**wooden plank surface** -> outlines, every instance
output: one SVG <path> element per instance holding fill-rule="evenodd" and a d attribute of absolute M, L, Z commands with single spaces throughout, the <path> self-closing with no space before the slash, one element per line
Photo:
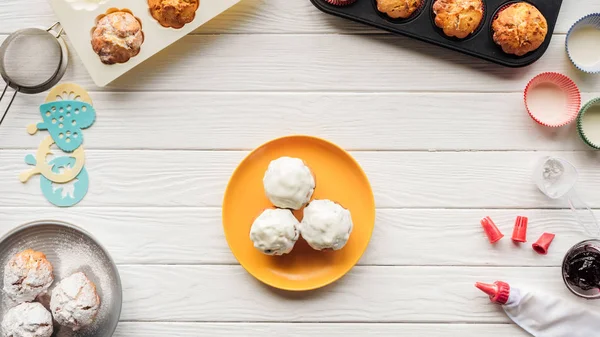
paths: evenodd
<path fill-rule="evenodd" d="M 545 155 L 556 155 L 571 161 L 579 170 L 579 195 L 593 207 L 600 207 L 600 182 L 597 178 L 599 159 L 595 153 L 583 152 L 420 152 L 367 151 L 363 152 L 351 152 L 368 175 L 379 208 L 564 208 L 568 206 L 565 200 L 552 200 L 543 195 L 531 181 L 535 164 Z M 202 206 L 217 207 L 221 205 L 227 183 L 231 174 L 248 152 L 242 151 L 198 151 L 86 150 L 86 164 L 92 186 L 80 206 L 113 207 L 165 207 L 180 206 L 195 207 Z M 14 207 L 48 205 L 40 192 L 37 176 L 23 186 L 16 177 L 29 168 L 24 162 L 25 155 L 35 151 L 17 150 L 0 151 L 3 168 L 0 172 L 0 204 Z"/>
<path fill-rule="evenodd" d="M 279 34 L 302 33 L 318 34 L 335 33 L 373 33 L 381 31 L 324 14 L 314 7 L 309 0 L 290 1 L 286 0 L 245 0 L 196 31 L 197 34 L 220 34 L 224 33 L 241 34 L 249 34 L 272 33 Z M 3 0 L 0 4 L 0 33 L 9 33 L 17 29 L 34 26 L 50 26 L 56 19 L 47 0 L 28 0 L 26 7 L 21 0 Z M 600 4 L 595 0 L 564 0 L 555 33 L 565 33 L 576 20 L 590 12 L 600 12 Z"/>
<path fill-rule="evenodd" d="M 573 126 L 549 131 L 534 124 L 523 109 L 522 89 L 532 77 L 543 71 L 557 71 L 572 77 L 582 89 L 584 102 L 600 95 L 600 77 L 583 75 L 575 70 L 564 53 L 565 33 L 580 16 L 600 10 L 598 0 L 565 0 L 549 50 L 538 63 L 523 69 L 508 69 L 404 37 L 398 37 L 321 13 L 307 0 L 246 0 L 106 88 L 96 88 L 74 52 L 64 80 L 76 82 L 90 90 L 99 114 L 97 124 L 85 131 L 86 165 L 91 178 L 90 192 L 79 206 L 67 209 L 52 208 L 41 194 L 37 176 L 24 186 L 16 178 L 25 169 L 24 156 L 34 152 L 44 135 L 28 136 L 23 128 L 39 119 L 38 107 L 45 95 L 19 95 L 0 132 L 0 235 L 25 222 L 45 218 L 72 222 L 88 230 L 106 246 L 119 265 L 124 288 L 124 308 L 116 336 L 259 336 L 270 335 L 436 337 L 527 336 L 473 286 L 473 282 L 503 280 L 553 293 L 598 311 L 598 303 L 577 300 L 567 291 L 560 278 L 560 263 L 567 248 L 586 237 L 563 201 L 551 201 L 539 193 L 531 181 L 532 166 L 544 155 L 556 155 L 572 161 L 580 171 L 578 192 L 592 207 L 600 208 L 599 157 L 580 142 Z M 247 152 L 271 138 L 297 133 L 321 136 L 351 151 L 369 176 L 378 205 L 375 231 L 369 249 L 357 267 L 337 283 L 312 293 L 285 293 L 260 284 L 239 266 L 227 247 L 221 225 L 221 203 L 228 178 Z M 55 18 L 46 0 L 1 0 L 0 5 L 0 42 L 15 29 L 53 24 Z M 492 247 L 483 235 L 478 219 L 489 214 L 508 237 Z M 529 216 L 529 242 L 516 247 L 509 238 L 516 215 Z M 544 230 L 558 234 L 548 256 L 535 255 L 529 246 Z"/>
<path fill-rule="evenodd" d="M 574 125 L 550 131 L 536 124 L 527 114 L 521 93 L 256 93 L 135 92 L 121 93 L 92 92 L 92 97 L 99 116 L 93 127 L 84 131 L 86 149 L 145 149 L 226 150 L 237 149 L 250 150 L 270 139 L 290 134 L 313 134 L 328 139 L 349 150 L 586 150 L 587 146 L 578 138 Z M 39 106 L 45 99 L 45 94 L 30 96 L 19 96 L 0 130 L 0 149 L 34 149 L 39 145 L 40 137 L 27 137 L 25 126 L 40 120 Z M 583 93 L 583 101 L 600 96 L 600 92 Z M 165 97 L 170 97 L 168 109 L 163 104 Z"/>
<path fill-rule="evenodd" d="M 279 291 L 263 285 L 254 279 L 240 266 L 126 266 L 119 267 L 124 289 L 122 320 L 216 322 L 244 321 L 263 322 L 338 322 L 449 323 L 507 323 L 509 319 L 498 305 L 490 303 L 489 298 L 474 287 L 474 282 L 502 279 L 514 285 L 524 284 L 544 292 L 551 292 L 557 296 L 566 296 L 591 310 L 599 310 L 600 302 L 576 300 L 568 292 L 560 276 L 560 268 L 552 267 L 547 268 L 431 267 L 357 267 L 336 284 L 313 292 L 293 293 Z"/>
<path fill-rule="evenodd" d="M 369 248 L 359 264 L 363 265 L 442 266 L 560 266 L 565 252 L 574 244 L 585 239 L 585 235 L 569 210 L 520 210 L 516 209 L 500 210 L 381 209 L 377 211 L 375 228 Z M 223 234 L 220 208 L 113 208 L 79 207 L 66 210 L 58 210 L 52 207 L 18 208 L 1 207 L 0 212 L 0 236 L 19 225 L 39 219 L 55 219 L 69 222 L 84 228 L 105 244 L 118 264 L 238 264 L 229 250 Z M 478 221 L 485 216 L 491 216 L 507 237 L 495 246 L 489 245 Z M 528 243 L 516 246 L 509 240 L 516 215 L 529 216 Z M 531 245 L 544 232 L 551 232 L 557 235 L 547 256 L 541 256 L 533 252 Z M 240 230 L 249 230 L 250 224 L 240 224 Z"/>
<path fill-rule="evenodd" d="M 565 51 L 565 36 L 559 35 L 554 37 L 547 52 L 543 58 L 530 67 L 513 69 L 499 66 L 455 52 L 403 37 L 387 35 L 340 35 L 336 34 L 314 35 L 255 34 L 251 35 L 216 35 L 188 36 L 150 59 L 104 89 L 114 91 L 274 91 L 328 92 L 337 91 L 364 92 L 462 92 L 522 92 L 529 80 L 541 72 L 550 71 L 560 72 L 573 78 L 584 92 L 600 92 L 600 77 L 584 75 L 572 66 Z M 76 82 L 91 91 L 97 90 L 79 59 L 73 56 L 64 80 Z M 36 69 L 26 69 L 32 73 Z"/>
<path fill-rule="evenodd" d="M 416 336 L 439 337 L 478 337 L 482 336 L 497 337 L 523 337 L 531 336 L 514 325 L 504 324 L 367 324 L 362 323 L 348 324 L 340 324 L 330 323 L 322 324 L 302 323 L 298 324 L 280 323 L 180 323 L 124 322 L 119 325 L 115 337 L 162 337 L 166 335 L 186 337 L 240 336 L 251 337 L 261 337 L 267 335 L 283 335 L 291 337 L 302 337 L 306 336 L 319 337 L 333 336 L 338 337 L 361 337 L 371 335 L 375 335 L 383 337 L 412 337 Z"/>

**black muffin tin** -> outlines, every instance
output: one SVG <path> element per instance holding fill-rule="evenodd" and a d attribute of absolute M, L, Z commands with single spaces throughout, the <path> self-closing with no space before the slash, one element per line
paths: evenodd
<path fill-rule="evenodd" d="M 484 21 L 478 29 L 468 37 L 462 40 L 446 36 L 434 23 L 433 4 L 436 0 L 424 0 L 424 5 L 411 17 L 407 19 L 393 19 L 378 11 L 376 0 L 356 0 L 354 4 L 343 6 L 335 6 L 324 0 L 310 0 L 314 5 L 323 12 L 365 24 L 397 34 L 403 35 L 451 49 L 508 67 L 523 67 L 531 64 L 541 58 L 546 51 L 550 43 L 563 0 L 528 0 L 527 2 L 537 7 L 545 17 L 548 23 L 548 33 L 546 39 L 540 48 L 523 56 L 517 56 L 504 53 L 500 47 L 493 41 L 491 25 L 498 12 L 506 6 L 520 1 L 494 0 L 483 0 L 485 8 L 485 14 Z"/>

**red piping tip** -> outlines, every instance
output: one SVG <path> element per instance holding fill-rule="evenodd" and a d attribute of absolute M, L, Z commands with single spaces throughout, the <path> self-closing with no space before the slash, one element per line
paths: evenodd
<path fill-rule="evenodd" d="M 482 291 L 491 297 L 492 297 L 496 296 L 497 290 L 497 286 L 494 284 L 489 284 L 480 282 L 476 282 L 475 286 Z"/>
<path fill-rule="evenodd" d="M 514 231 L 513 229 L 512 239 L 514 242 L 523 243 L 527 241 L 526 238 L 528 222 L 528 218 L 526 217 L 518 216 L 515 222 Z"/>
<path fill-rule="evenodd" d="M 493 284 L 489 284 L 480 282 L 476 282 L 475 286 L 482 291 L 487 294 L 492 302 L 497 303 L 503 305 L 507 303 L 509 299 L 510 295 L 510 286 L 504 282 L 498 281 Z"/>
<path fill-rule="evenodd" d="M 486 217 L 481 220 L 481 224 L 487 236 L 490 243 L 494 243 L 498 241 L 504 237 L 504 236 L 489 216 L 487 217 Z"/>
<path fill-rule="evenodd" d="M 555 234 L 549 233 L 544 233 L 532 246 L 533 248 L 538 254 L 545 255 L 548 253 L 548 249 L 555 237 Z"/>

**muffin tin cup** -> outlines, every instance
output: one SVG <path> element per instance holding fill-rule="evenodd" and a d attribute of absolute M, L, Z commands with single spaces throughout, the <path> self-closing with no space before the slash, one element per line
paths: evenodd
<path fill-rule="evenodd" d="M 599 111 L 598 113 L 600 116 L 600 96 L 588 102 L 581 110 L 577 118 L 577 127 L 578 133 L 583 142 L 592 148 L 600 151 L 600 138 L 598 139 L 588 134 L 586 134 L 585 129 L 591 127 L 588 123 L 592 123 L 589 121 L 585 121 L 584 117 L 588 111 L 594 107 L 598 107 Z M 600 130 L 600 117 L 597 128 Z"/>
<path fill-rule="evenodd" d="M 541 58 L 549 46 L 556 23 L 562 4 L 562 0 L 536 0 L 518 1 L 496 0 L 484 0 L 485 6 L 484 19 L 481 27 L 465 39 L 459 39 L 446 36 L 434 22 L 435 15 L 426 11 L 432 12 L 432 5 L 435 0 L 424 0 L 422 8 L 412 17 L 408 19 L 392 19 L 377 10 L 376 0 L 358 0 L 350 6 L 333 6 L 325 0 L 311 0 L 314 6 L 326 13 L 361 23 L 397 34 L 406 36 L 457 51 L 507 67 L 522 67 L 532 64 Z M 504 53 L 501 48 L 493 41 L 491 24 L 499 9 L 516 2 L 526 2 L 538 8 L 548 22 L 548 31 L 544 43 L 536 50 L 522 56 L 517 56 Z"/>
<path fill-rule="evenodd" d="M 592 13 L 580 19 L 570 28 L 566 38 L 566 50 L 570 60 L 576 68 L 583 72 L 591 74 L 596 74 L 600 73 L 600 52 L 596 50 L 597 57 L 595 63 L 591 64 L 587 64 L 578 57 L 579 50 L 584 47 L 574 43 L 574 35 L 583 29 L 588 28 L 597 29 L 600 35 L 600 13 Z M 588 49 L 594 48 L 588 46 Z"/>
<path fill-rule="evenodd" d="M 352 4 L 356 2 L 358 0 L 325 0 L 330 4 L 336 6 L 347 6 Z"/>
<path fill-rule="evenodd" d="M 531 118 L 539 124 L 548 127 L 561 127 L 574 121 L 578 116 L 581 105 L 581 96 L 580 91 L 576 84 L 568 77 L 559 73 L 549 72 L 538 74 L 527 85 L 524 92 L 524 100 L 527 111 Z M 562 115 L 561 119 L 551 118 L 544 117 L 541 112 L 536 110 L 532 103 L 535 98 L 531 97 L 533 92 L 542 85 L 549 85 L 555 87 L 564 93 L 566 100 L 566 104 L 563 111 L 561 111 Z"/>

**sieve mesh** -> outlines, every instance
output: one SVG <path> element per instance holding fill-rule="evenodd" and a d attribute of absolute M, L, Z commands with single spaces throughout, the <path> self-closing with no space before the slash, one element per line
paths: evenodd
<path fill-rule="evenodd" d="M 6 79 L 20 87 L 33 87 L 40 86 L 49 81 L 56 75 L 61 64 L 61 47 L 56 38 L 44 31 L 40 30 L 24 30 L 23 32 L 17 33 L 9 44 L 7 44 L 2 62 Z"/>

